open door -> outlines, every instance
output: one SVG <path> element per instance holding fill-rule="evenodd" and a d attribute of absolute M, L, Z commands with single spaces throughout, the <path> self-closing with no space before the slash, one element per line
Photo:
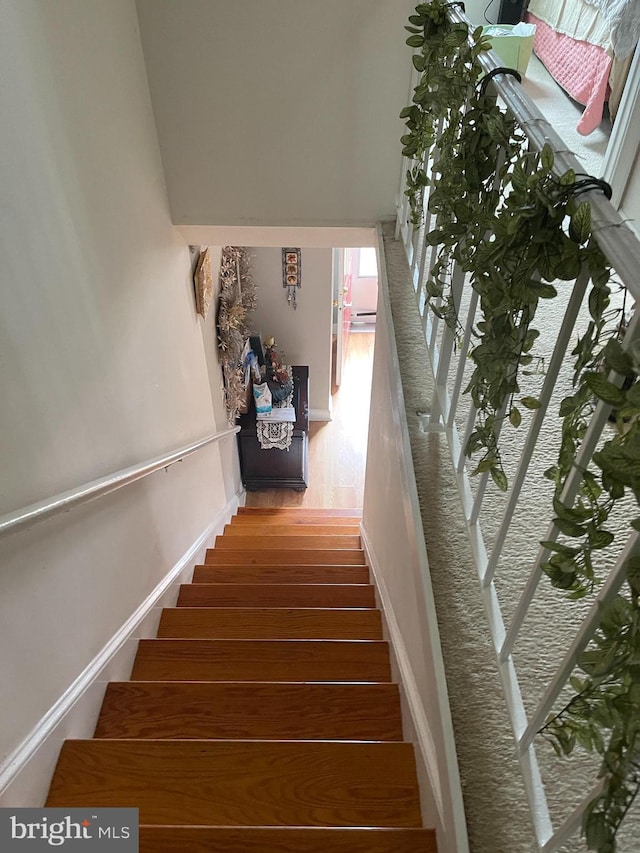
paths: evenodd
<path fill-rule="evenodd" d="M 341 384 L 348 348 L 349 335 L 351 326 L 353 258 L 351 249 L 336 250 L 339 256 L 338 264 L 337 325 L 337 339 L 335 381 L 337 386 Z"/>

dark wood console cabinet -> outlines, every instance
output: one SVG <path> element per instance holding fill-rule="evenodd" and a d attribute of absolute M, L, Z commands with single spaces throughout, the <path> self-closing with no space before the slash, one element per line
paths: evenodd
<path fill-rule="evenodd" d="M 288 450 L 274 449 L 262 449 L 256 436 L 256 413 L 253 398 L 247 414 L 241 416 L 239 420 L 240 429 L 238 440 L 242 481 L 246 489 L 250 491 L 262 488 L 291 488 L 300 491 L 306 489 L 308 482 L 308 387 L 309 378 L 308 366 L 292 366 L 294 388 L 292 401 L 297 417 L 294 427 L 292 442 Z"/>

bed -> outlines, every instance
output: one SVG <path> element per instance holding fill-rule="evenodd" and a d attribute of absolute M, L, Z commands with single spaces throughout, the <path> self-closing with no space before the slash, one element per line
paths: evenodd
<path fill-rule="evenodd" d="M 585 107 L 576 129 L 583 135 L 587 135 L 597 128 L 602 120 L 604 105 L 608 101 L 611 118 L 615 116 L 634 51 L 640 35 L 640 3 L 636 0 L 530 0 L 524 20 L 536 25 L 534 51 L 552 76 L 570 97 Z"/>

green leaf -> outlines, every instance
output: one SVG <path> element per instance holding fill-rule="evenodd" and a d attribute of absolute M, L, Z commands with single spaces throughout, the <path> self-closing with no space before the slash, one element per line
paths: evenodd
<path fill-rule="evenodd" d="M 580 258 L 576 255 L 567 255 L 560 260 L 555 269 L 555 275 L 559 278 L 566 281 L 571 281 L 577 278 L 580 272 L 581 267 Z"/>
<path fill-rule="evenodd" d="M 640 408 L 640 383 L 638 381 L 626 391 L 626 401 L 634 407 Z"/>
<path fill-rule="evenodd" d="M 529 329 L 526 334 L 522 346 L 522 352 L 529 352 L 533 346 L 540 333 L 537 329 Z"/>
<path fill-rule="evenodd" d="M 587 675 L 591 675 L 601 663 L 603 655 L 598 649 L 587 649 L 577 656 L 577 664 Z"/>
<path fill-rule="evenodd" d="M 513 405 L 509 414 L 509 419 L 513 427 L 518 428 L 522 421 L 522 417 L 519 410 Z"/>
<path fill-rule="evenodd" d="M 625 569 L 628 582 L 632 589 L 636 594 L 640 593 L 640 556 L 636 556 L 628 559 L 625 564 Z"/>
<path fill-rule="evenodd" d="M 615 371 L 621 375 L 626 377 L 630 377 L 634 375 L 633 363 L 631 357 L 623 349 L 620 341 L 615 338 L 611 338 L 607 343 L 603 352 L 606 366 L 611 370 Z"/>
<path fill-rule="evenodd" d="M 570 186 L 575 184 L 576 179 L 576 175 L 574 169 L 568 169 L 560 178 L 560 184 L 566 186 Z"/>
<path fill-rule="evenodd" d="M 614 534 L 606 530 L 597 530 L 592 533 L 589 533 L 588 539 L 590 548 L 594 550 L 605 548 L 613 542 L 615 538 Z"/>
<path fill-rule="evenodd" d="M 540 160 L 542 167 L 546 172 L 550 172 L 552 170 L 554 163 L 554 155 L 552 150 L 549 144 L 545 143 L 541 152 Z"/>
<path fill-rule="evenodd" d="M 600 373 L 585 373 L 584 378 L 585 382 L 591 390 L 598 398 L 611 405 L 617 406 L 622 405 L 625 401 L 625 393 L 610 382 Z"/>
<path fill-rule="evenodd" d="M 537 297 L 545 299 L 553 298 L 557 296 L 557 289 L 552 285 L 544 282 L 530 281 L 528 288 Z"/>
<path fill-rule="evenodd" d="M 580 553 L 580 548 L 572 548 L 556 541 L 552 540 L 541 540 L 540 545 L 550 551 L 561 554 L 568 557 L 574 557 Z"/>
<path fill-rule="evenodd" d="M 585 243 L 589 239 L 591 232 L 591 208 L 589 202 L 585 201 L 578 205 L 571 218 L 569 229 L 569 235 L 574 242 L 581 244 Z"/>
<path fill-rule="evenodd" d="M 598 287 L 594 286 L 591 290 L 588 299 L 589 312 L 592 318 L 597 321 L 601 319 L 603 313 L 609 305 L 609 287 Z"/>
<path fill-rule="evenodd" d="M 424 37 L 421 35 L 412 35 L 406 40 L 406 44 L 411 47 L 422 47 L 425 41 Z"/>
<path fill-rule="evenodd" d="M 502 491 L 506 492 L 508 488 L 508 481 L 506 476 L 504 472 L 499 468 L 493 467 L 490 471 L 491 476 L 496 486 Z"/>
<path fill-rule="evenodd" d="M 535 410 L 541 408 L 541 404 L 539 400 L 531 396 L 527 396 L 520 399 L 520 403 L 527 409 L 531 410 Z"/>
<path fill-rule="evenodd" d="M 571 521 L 557 517 L 554 518 L 554 522 L 560 532 L 569 537 L 576 538 L 584 536 L 587 532 L 586 528 L 572 521 Z"/>
<path fill-rule="evenodd" d="M 584 827 L 584 832 L 587 845 L 590 850 L 602 851 L 604 846 L 611 842 L 611 832 L 608 826 L 605 815 L 601 812 L 593 812 L 587 815 Z"/>
<path fill-rule="evenodd" d="M 496 465 L 496 460 L 495 456 L 489 456 L 480 461 L 473 474 L 484 473 L 488 472 Z"/>

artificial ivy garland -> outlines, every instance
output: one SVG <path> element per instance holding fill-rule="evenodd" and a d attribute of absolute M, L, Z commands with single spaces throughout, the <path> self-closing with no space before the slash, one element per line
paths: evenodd
<path fill-rule="evenodd" d="M 504 423 L 519 428 L 523 409 L 539 408 L 538 399 L 519 396 L 519 373 L 532 364 L 538 331 L 533 324 L 539 300 L 558 296 L 552 280 L 574 281 L 583 268 L 588 269 L 592 284 L 589 298 L 590 324 L 574 350 L 574 393 L 561 402 L 562 439 L 557 463 L 544 474 L 555 483 L 554 523 L 562 539 L 542 542 L 550 555 L 542 567 L 553 585 L 575 599 L 589 594 L 599 582 L 598 553 L 612 544 L 616 536 L 605 527 L 615 506 L 629 490 L 637 502 L 640 498 L 640 363 L 619 343 L 619 314 L 609 308 L 611 270 L 592 236 L 590 204 L 579 196 L 598 182 L 570 171 L 557 177 L 550 147 L 537 154 L 528 151 L 524 134 L 477 82 L 483 72 L 477 57 L 490 46 L 478 27 L 469 38 L 467 25 L 449 21 L 446 2 L 419 3 L 407 26 L 414 68 L 421 74 L 411 104 L 401 112 L 408 131 L 402 136 L 403 155 L 414 161 L 405 177 L 413 227 L 422 225 L 424 188 L 430 186 L 429 211 L 437 220 L 426 240 L 437 252 L 425 286 L 430 309 L 453 329 L 458 329 L 458 313 L 451 288 L 451 260 L 457 261 L 479 296 L 481 318 L 475 329 L 475 343 L 469 354 L 475 367 L 467 390 L 477 408 L 477 422 L 465 449 L 468 456 L 479 456 L 474 473 L 488 472 L 499 489 L 509 486 L 500 456 L 499 437 Z M 582 675 L 570 679 L 575 695 L 542 729 L 560 755 L 569 755 L 576 744 L 602 756 L 603 793 L 591 802 L 582 827 L 589 848 L 608 853 L 616 850 L 616 833 L 640 787 L 640 556 L 631 556 L 625 564 L 626 589 L 603 608 L 599 629 L 577 663 Z M 579 494 L 570 508 L 560 500 L 596 398 L 616 408 L 616 433 L 594 454 L 591 469 L 583 471 Z M 432 156 L 431 176 L 427 175 L 425 160 Z M 631 526 L 640 531 L 640 517 Z M 617 382 L 606 377 L 613 370 Z"/>

